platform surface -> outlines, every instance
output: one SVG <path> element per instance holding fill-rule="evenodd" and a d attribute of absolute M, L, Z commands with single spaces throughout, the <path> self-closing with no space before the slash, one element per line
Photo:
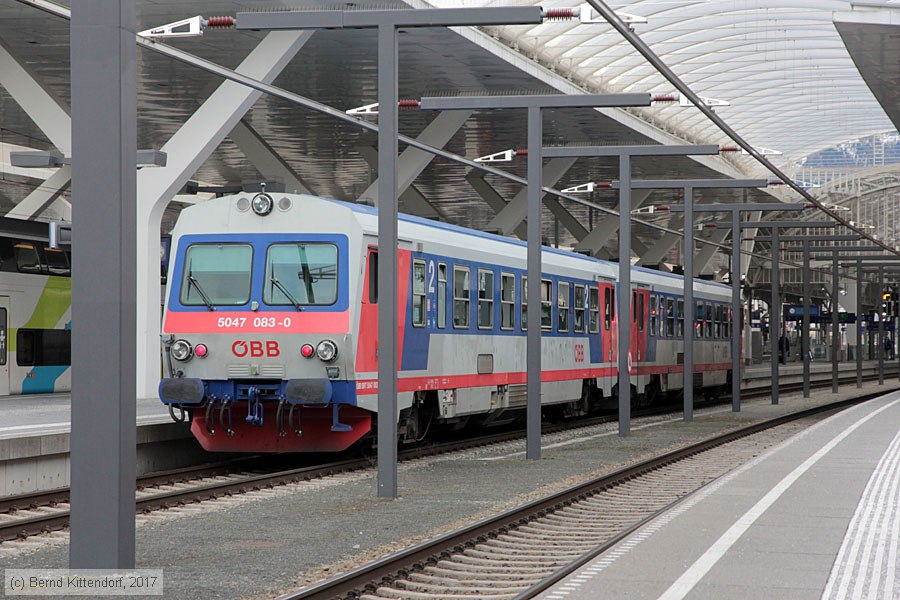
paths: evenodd
<path fill-rule="evenodd" d="M 69 393 L 61 394 L 21 395 L 0 398 L 0 439 L 32 436 L 37 435 L 65 433 L 69 432 L 71 420 L 71 398 Z M 156 398 L 144 398 L 137 401 L 137 422 L 138 426 L 170 422 L 171 420 L 166 407 Z"/>
<path fill-rule="evenodd" d="M 583 598 L 692 599 L 811 599 L 866 598 L 889 600 L 900 598 L 900 393 L 894 392 L 837 414 L 760 455 L 757 459 L 704 488 L 540 596 L 544 600 Z"/>

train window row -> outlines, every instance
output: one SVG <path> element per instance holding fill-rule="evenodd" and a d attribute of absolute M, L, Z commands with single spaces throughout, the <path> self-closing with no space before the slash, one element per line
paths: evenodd
<path fill-rule="evenodd" d="M 650 315 L 649 334 L 653 336 L 664 337 L 684 337 L 684 300 L 659 295 L 649 295 L 649 311 Z M 732 312 L 731 307 L 721 304 L 697 301 L 694 316 L 694 325 L 695 339 L 729 339 L 731 335 L 732 323 Z"/>
<path fill-rule="evenodd" d="M 70 254 L 67 250 L 50 248 L 46 243 L 27 240 L 20 240 L 9 238 L 0 238 L 0 270 L 11 272 L 60 276 L 71 276 L 71 263 Z"/>
<path fill-rule="evenodd" d="M 499 296 L 495 297 L 496 274 L 493 270 L 455 264 L 452 268 L 452 288 L 450 313 L 454 330 L 471 328 L 472 278 L 473 270 L 475 275 L 475 326 L 479 329 L 494 329 L 495 304 L 499 304 L 499 328 L 504 331 L 515 330 L 516 284 L 516 274 L 500 272 Z M 541 279 L 541 326 L 543 330 L 564 333 L 598 333 L 600 329 L 600 290 L 598 286 L 572 282 L 557 282 L 555 297 L 553 281 Z M 426 323 L 426 291 L 436 292 L 437 329 L 445 329 L 448 314 L 447 299 L 448 267 L 446 263 L 437 263 L 437 288 L 433 287 L 435 275 L 428 270 L 434 270 L 434 264 L 415 258 L 412 267 L 412 326 L 424 327 Z M 615 316 L 615 291 L 608 287 L 603 290 L 604 311 L 603 328 L 608 331 Z M 520 330 L 527 331 L 527 276 L 520 276 Z M 369 260 L 369 302 L 377 302 L 377 298 L 372 298 L 374 253 Z M 553 315 L 554 302 L 556 306 L 556 323 L 554 328 Z"/>

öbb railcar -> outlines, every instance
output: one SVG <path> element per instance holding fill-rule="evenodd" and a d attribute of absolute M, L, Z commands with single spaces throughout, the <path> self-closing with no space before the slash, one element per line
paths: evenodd
<path fill-rule="evenodd" d="M 337 452 L 373 435 L 377 406 L 377 211 L 370 207 L 304 195 L 263 193 L 226 196 L 184 209 L 174 229 L 163 330 L 166 375 L 158 387 L 161 401 L 190 418 L 193 433 L 206 450 L 234 452 Z M 417 441 L 432 427 L 488 426 L 521 417 L 526 403 L 526 246 L 524 242 L 406 215 L 399 216 L 398 429 L 402 441 Z M 623 318 L 615 313 L 618 264 L 544 247 L 541 289 L 542 356 L 542 411 L 551 416 L 579 416 L 599 407 L 616 407 L 617 337 Z M 683 388 L 683 328 L 682 277 L 641 268 L 632 268 L 633 309 L 623 328 L 631 337 L 631 384 L 638 403 Z M 730 287 L 695 279 L 695 386 L 708 392 L 722 388 L 730 376 Z"/>

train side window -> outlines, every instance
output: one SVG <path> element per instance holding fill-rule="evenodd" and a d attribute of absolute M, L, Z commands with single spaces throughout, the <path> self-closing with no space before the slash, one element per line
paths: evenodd
<path fill-rule="evenodd" d="M 585 315 L 587 304 L 586 289 L 584 285 L 576 284 L 574 287 L 574 327 L 573 331 L 576 333 L 584 333 L 585 329 Z"/>
<path fill-rule="evenodd" d="M 552 306 L 553 302 L 552 289 L 552 281 L 548 280 L 541 280 L 541 325 L 543 330 L 552 330 Z"/>
<path fill-rule="evenodd" d="M 447 268 L 445 263 L 439 263 L 438 268 L 437 301 L 437 328 L 444 329 L 446 325 L 446 299 L 447 277 Z"/>
<path fill-rule="evenodd" d="M 730 340 L 732 331 L 732 311 L 730 306 L 725 309 L 725 321 L 723 325 L 724 329 L 724 337 Z"/>
<path fill-rule="evenodd" d="M 32 242 L 20 242 L 15 244 L 14 249 L 17 268 L 19 272 L 26 273 L 42 273 L 40 257 L 37 249 Z"/>
<path fill-rule="evenodd" d="M 501 315 L 500 330 L 512 330 L 514 326 L 515 306 L 515 278 L 512 274 L 501 273 L 501 293 L 500 297 L 501 303 Z"/>
<path fill-rule="evenodd" d="M 8 354 L 7 349 L 8 329 L 7 312 L 7 308 L 0 308 L 0 366 L 7 364 L 7 358 Z"/>
<path fill-rule="evenodd" d="M 426 319 L 425 303 L 426 291 L 426 268 L 425 261 L 420 259 L 413 260 L 412 311 L 412 325 L 415 327 L 424 327 Z"/>
<path fill-rule="evenodd" d="M 715 338 L 722 338 L 723 336 L 722 324 L 723 318 L 723 308 L 720 304 L 715 307 Z"/>
<path fill-rule="evenodd" d="M 609 331 L 611 324 L 611 309 L 612 305 L 611 298 L 611 289 L 607 287 L 608 288 L 604 288 L 604 329 Z"/>
<path fill-rule="evenodd" d="M 706 303 L 705 308 L 705 333 L 707 338 L 713 338 L 713 310 L 711 304 Z"/>
<path fill-rule="evenodd" d="M 522 299 L 521 304 L 521 322 L 520 324 L 521 330 L 526 331 L 527 329 L 527 277 L 523 276 L 521 278 L 521 295 Z"/>
<path fill-rule="evenodd" d="M 489 270 L 479 269 L 478 272 L 478 329 L 491 329 L 493 325 L 494 285 L 494 272 Z"/>
<path fill-rule="evenodd" d="M 71 330 L 65 329 L 19 329 L 17 333 L 17 366 L 65 366 L 71 364 Z"/>
<path fill-rule="evenodd" d="M 649 299 L 650 323 L 650 327 L 649 331 L 650 335 L 654 336 L 657 334 L 658 328 L 657 301 L 658 301 L 657 296 L 651 295 Z"/>
<path fill-rule="evenodd" d="M 645 312 L 646 308 L 645 303 L 645 298 L 644 294 L 638 294 L 638 329 L 641 333 L 645 330 Z"/>
<path fill-rule="evenodd" d="M 599 333 L 599 288 L 593 285 L 588 288 L 588 302 L 589 318 L 588 327 L 589 333 Z"/>
<path fill-rule="evenodd" d="M 560 282 L 557 284 L 558 300 L 557 304 L 558 328 L 559 332 L 569 332 L 570 304 L 570 284 L 566 282 Z"/>
<path fill-rule="evenodd" d="M 370 304 L 378 304 L 378 251 L 370 250 L 368 258 L 368 300 Z"/>
<path fill-rule="evenodd" d="M 666 333 L 666 300 L 663 296 L 659 296 L 658 300 L 659 314 L 659 337 L 665 337 Z"/>
<path fill-rule="evenodd" d="M 68 257 L 66 252 L 60 249 L 56 249 L 45 246 L 43 249 L 49 274 L 61 276 L 71 276 L 71 269 Z"/>
<path fill-rule="evenodd" d="M 704 310 L 704 304 L 701 302 L 697 302 L 695 308 L 694 320 L 695 322 L 695 338 L 701 339 L 703 336 L 704 327 L 703 329 Z"/>
<path fill-rule="evenodd" d="M 468 328 L 470 320 L 470 268 L 454 265 L 453 314 L 453 322 L 454 328 Z"/>
<path fill-rule="evenodd" d="M 674 337 L 675 333 L 675 303 L 673 298 L 666 299 L 667 304 L 666 319 L 666 333 L 667 337 Z"/>
<path fill-rule="evenodd" d="M 677 337 L 683 338 L 685 333 L 684 318 L 684 299 L 678 299 L 676 305 L 677 329 Z"/>

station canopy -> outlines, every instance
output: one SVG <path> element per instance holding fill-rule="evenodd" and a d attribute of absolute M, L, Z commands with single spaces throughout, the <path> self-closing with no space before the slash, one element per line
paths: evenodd
<path fill-rule="evenodd" d="M 610 7 L 633 22 L 632 28 L 666 64 L 744 138 L 790 174 L 799 173 L 812 158 L 851 142 L 891 133 L 895 129 L 855 67 L 833 22 L 834 12 L 851 10 L 845 0 L 637 0 L 613 2 Z M 404 98 L 449 94 L 648 92 L 674 98 L 647 108 L 547 111 L 544 121 L 547 144 L 717 143 L 726 146 L 735 144 L 695 107 L 679 103 L 675 88 L 606 22 L 582 23 L 578 19 L 545 21 L 542 25 L 400 31 L 400 95 Z M 313 194 L 359 202 L 376 186 L 375 135 L 326 115 L 263 95 L 242 119 L 243 143 L 236 134 L 220 140 L 189 176 L 203 185 L 221 185 L 269 177 L 274 163 L 288 169 Z M 276 77 L 273 84 L 343 111 L 378 101 L 375 32 L 334 30 L 315 33 Z M 493 175 L 481 176 L 464 166 L 437 158 L 417 173 L 401 202 L 401 210 L 514 236 L 523 229 L 521 221 L 498 219 L 501 207 L 522 192 L 522 186 Z M 223 81 L 218 77 L 145 48 L 138 51 L 139 148 L 161 149 Z M 66 108 L 69 96 L 68 21 L 23 1 L 0 2 L 0 39 L 10 56 Z M 45 212 L 31 215 L 32 220 L 65 215 L 66 185 L 50 191 L 52 169 L 29 173 L 9 165 L 9 150 L 57 148 L 40 115 L 0 80 L 0 120 L 3 137 L 0 213 L 5 213 L 36 193 L 45 193 Z M 443 148 L 470 159 L 524 145 L 525 111 L 496 111 L 475 114 L 451 134 Z M 326 0 L 254 1 L 156 0 L 137 2 L 140 30 L 196 15 L 213 16 L 243 11 L 299 8 L 348 9 L 349 3 Z M 769 172 L 751 157 L 738 153 L 716 157 L 635 160 L 634 178 L 766 177 Z M 164 41 L 179 51 L 234 69 L 266 36 L 266 32 L 207 31 L 203 37 Z M 560 218 L 559 207 L 546 209 L 545 239 L 576 247 L 581 236 L 604 218 L 602 212 L 565 200 L 561 204 L 572 218 Z M 615 160 L 594 160 L 571 164 L 552 186 L 558 189 L 590 181 L 617 179 Z M 421 0 L 365 2 L 352 4 L 361 8 L 406 8 L 499 6 L 507 3 L 490 0 Z M 437 120 L 438 115 L 415 110 L 400 112 L 401 133 L 416 137 Z M 698 201 L 775 200 L 768 192 L 703 192 Z M 261 141 L 272 162 L 248 160 L 247 135 Z M 637 223 L 634 232 L 649 249 L 666 233 Z M 599 206 L 614 209 L 617 197 L 612 190 L 585 197 Z M 672 216 L 640 215 L 644 220 L 675 229 L 681 228 Z M 586 6 L 558 0 L 515 0 L 551 8 Z M 495 166 L 524 177 L 525 159 Z M 604 248 L 591 248 L 595 254 L 609 256 L 616 250 L 614 235 Z M 678 201 L 676 193 L 654 194 L 657 202 Z"/>

